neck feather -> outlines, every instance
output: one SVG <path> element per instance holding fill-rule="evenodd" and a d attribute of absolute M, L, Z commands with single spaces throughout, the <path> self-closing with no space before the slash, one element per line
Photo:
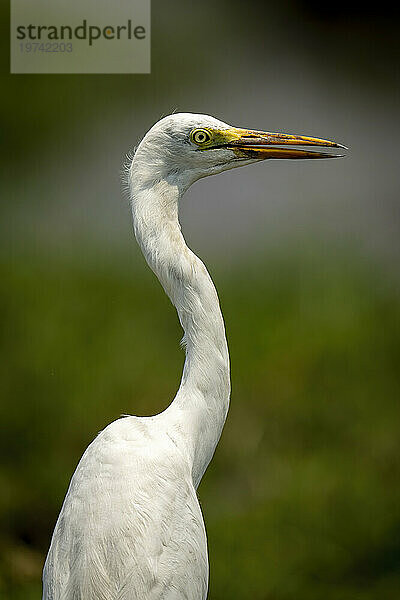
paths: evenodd
<path fill-rule="evenodd" d="M 203 263 L 186 245 L 178 219 L 178 202 L 183 190 L 177 185 L 164 179 L 151 185 L 140 185 L 136 179 L 133 161 L 131 173 L 132 207 L 135 235 L 147 262 L 160 281 L 165 291 L 176 308 L 184 333 L 184 343 L 186 347 L 186 357 L 180 387 L 172 404 L 162 414 L 166 419 L 171 437 L 179 443 L 185 445 L 185 451 L 192 462 L 193 481 L 197 486 L 213 454 L 224 424 L 229 404 L 230 387 L 229 358 L 224 325 L 217 294 L 209 273 Z"/>

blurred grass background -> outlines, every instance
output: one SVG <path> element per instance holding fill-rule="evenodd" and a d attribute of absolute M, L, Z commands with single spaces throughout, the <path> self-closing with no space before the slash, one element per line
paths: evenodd
<path fill-rule="evenodd" d="M 39 598 L 41 570 L 57 514 L 76 463 L 96 432 L 123 413 L 151 414 L 162 410 L 175 395 L 183 362 L 179 324 L 167 299 L 133 242 L 128 204 L 120 192 L 120 173 L 126 153 L 154 121 L 175 109 L 210 113 L 236 125 L 313 134 L 350 144 L 351 152 L 345 161 L 304 165 L 276 162 L 211 178 L 194 187 L 181 209 L 187 240 L 209 266 L 221 297 L 232 361 L 232 404 L 223 437 L 199 491 L 208 531 L 211 569 L 210 599 L 293 600 L 353 600 L 392 599 L 400 596 L 399 274 L 398 131 L 398 11 L 384 2 L 372 8 L 354 1 L 327 7 L 315 2 L 282 2 L 279 7 L 260 2 L 190 2 L 153 0 L 151 76 L 9 76 L 5 59 L 0 104 L 3 123 L 0 284 L 1 351 L 0 598 L 15 600 Z M 7 57 L 8 8 L 1 4 L 3 57 Z"/>

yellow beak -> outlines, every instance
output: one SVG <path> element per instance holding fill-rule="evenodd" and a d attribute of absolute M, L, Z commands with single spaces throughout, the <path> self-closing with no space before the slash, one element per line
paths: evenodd
<path fill-rule="evenodd" d="M 344 155 L 342 155 L 311 151 L 295 148 L 282 148 L 273 146 L 317 146 L 347 149 L 344 145 L 332 141 L 299 135 L 294 135 L 283 133 L 272 133 L 260 131 L 243 129 L 232 128 L 225 132 L 225 143 L 219 145 L 219 147 L 226 147 L 234 150 L 237 155 L 243 158 L 268 159 L 292 159 L 325 158 L 338 158 Z"/>

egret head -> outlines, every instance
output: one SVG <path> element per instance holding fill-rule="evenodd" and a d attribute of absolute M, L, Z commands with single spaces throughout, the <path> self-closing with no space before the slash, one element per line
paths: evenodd
<path fill-rule="evenodd" d="M 207 115 L 187 113 L 176 113 L 163 118 L 152 127 L 140 143 L 135 154 L 135 161 L 140 167 L 141 176 L 149 183 L 163 179 L 179 183 L 186 188 L 197 179 L 240 166 L 268 159 L 299 159 L 334 158 L 338 155 L 295 148 L 291 146 L 320 146 L 338 148 L 346 148 L 338 143 L 317 138 L 281 133 L 274 133 L 233 127 L 213 117 Z"/>

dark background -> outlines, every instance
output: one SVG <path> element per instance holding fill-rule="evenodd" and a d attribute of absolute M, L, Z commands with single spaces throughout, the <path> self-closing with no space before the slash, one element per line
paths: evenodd
<path fill-rule="evenodd" d="M 1 90 L 2 144 L 0 299 L 1 337 L 0 597 L 20 600 L 40 597 L 40 576 L 51 533 L 70 478 L 82 452 L 99 430 L 122 413 L 151 414 L 164 409 L 176 393 L 183 361 L 178 320 L 153 275 L 148 270 L 133 239 L 129 205 L 120 182 L 125 157 L 155 120 L 175 110 L 209 113 L 236 126 L 313 135 L 342 142 L 351 148 L 345 160 L 300 162 L 273 161 L 202 180 L 188 192 L 181 210 L 186 240 L 209 266 L 220 295 L 232 358 L 232 406 L 221 442 L 199 490 L 209 538 L 211 571 L 210 598 L 265 600 L 362 600 L 394 598 L 400 595 L 399 376 L 399 250 L 400 217 L 398 192 L 399 10 L 386 2 L 267 2 L 154 0 L 152 4 L 152 75 L 8 75 L 9 10 L 1 4 L 3 69 Z"/>

